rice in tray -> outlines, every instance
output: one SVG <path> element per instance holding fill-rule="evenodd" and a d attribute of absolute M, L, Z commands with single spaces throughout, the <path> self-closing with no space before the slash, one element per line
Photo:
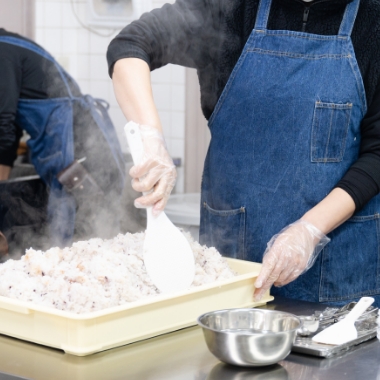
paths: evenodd
<path fill-rule="evenodd" d="M 25 255 L 19 260 L 9 260 L 0 266 L 0 295 L 76 313 L 84 313 L 103 309 L 155 296 L 159 294 L 158 290 L 152 283 L 146 272 L 143 260 L 143 247 L 144 233 L 129 234 L 124 235 L 120 234 L 113 239 L 107 240 L 96 238 L 85 241 L 76 242 L 72 246 L 62 249 L 55 247 L 44 252 L 32 249 L 27 250 Z M 219 254 L 215 248 L 208 248 L 193 240 L 189 233 L 184 233 L 192 247 L 194 255 L 196 272 L 192 287 L 230 278 L 235 275 L 231 270 L 223 257 Z"/>

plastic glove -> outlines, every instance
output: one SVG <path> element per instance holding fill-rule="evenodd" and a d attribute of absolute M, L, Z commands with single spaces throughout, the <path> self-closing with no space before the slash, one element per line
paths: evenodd
<path fill-rule="evenodd" d="M 148 193 L 141 197 L 136 199 L 134 203 L 137 208 L 144 208 L 153 206 L 153 215 L 157 215 L 164 210 L 168 199 L 176 181 L 176 170 L 172 160 L 167 151 L 163 135 L 155 128 L 147 125 L 140 125 L 140 130 L 144 148 L 144 153 L 139 165 L 135 165 L 130 169 L 129 174 L 133 177 L 132 184 L 133 189 L 139 192 Z"/>
<path fill-rule="evenodd" d="M 312 224 L 303 220 L 299 220 L 285 228 L 278 234 L 273 236 L 269 242 L 264 253 L 262 269 L 255 283 L 256 290 L 254 295 L 256 301 L 260 300 L 264 294 L 273 284 L 276 286 L 283 286 L 293 281 L 300 275 L 307 271 L 314 263 L 319 253 L 330 240 L 330 239 Z"/>

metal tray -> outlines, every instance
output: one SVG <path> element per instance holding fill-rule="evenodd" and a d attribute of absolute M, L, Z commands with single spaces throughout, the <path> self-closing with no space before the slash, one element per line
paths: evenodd
<path fill-rule="evenodd" d="M 358 333 L 358 338 L 341 345 L 330 345 L 317 343 L 312 341 L 312 337 L 327 327 L 344 317 L 344 315 L 339 318 L 336 318 L 334 322 L 324 324 L 314 333 L 307 337 L 297 336 L 291 351 L 319 357 L 328 358 L 339 355 L 352 349 L 356 346 L 377 336 L 377 323 L 378 309 L 370 307 L 364 316 L 355 323 Z M 331 314 L 329 318 L 334 317 Z M 348 310 L 346 312 L 347 315 Z"/>

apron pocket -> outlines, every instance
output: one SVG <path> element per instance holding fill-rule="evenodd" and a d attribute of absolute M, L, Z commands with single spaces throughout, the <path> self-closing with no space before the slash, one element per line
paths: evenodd
<path fill-rule="evenodd" d="M 322 258 L 320 298 L 320 302 L 349 300 L 366 295 L 371 295 L 380 294 L 379 247 L 380 215 L 377 214 L 362 216 L 355 216 L 350 219 L 340 227 L 329 234 L 331 241 L 323 250 Z"/>
<path fill-rule="evenodd" d="M 204 201 L 202 205 L 201 216 L 202 222 L 200 232 L 200 242 L 210 247 L 214 247 L 219 251 L 222 256 L 240 259 L 245 259 L 245 235 L 246 213 L 245 207 L 241 207 L 237 209 L 227 210 L 216 210 L 212 208 Z"/>
<path fill-rule="evenodd" d="M 312 127 L 311 148 L 311 162 L 338 162 L 342 161 L 345 149 L 346 140 L 352 107 L 352 103 L 340 104 L 342 103 L 329 103 L 317 101 L 315 107 Z"/>

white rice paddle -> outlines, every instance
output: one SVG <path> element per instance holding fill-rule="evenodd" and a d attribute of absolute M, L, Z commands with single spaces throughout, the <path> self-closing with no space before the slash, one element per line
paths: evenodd
<path fill-rule="evenodd" d="M 181 232 L 169 219 L 163 211 L 158 217 L 154 217 L 152 213 L 152 206 L 147 209 L 147 227 L 143 247 L 143 257 L 145 266 L 148 274 L 155 286 L 163 293 L 169 293 L 188 289 L 193 282 L 195 271 L 194 255 L 187 239 Z M 133 122 L 128 122 L 124 128 L 131 154 L 135 165 L 139 164 L 143 156 L 144 150 L 143 144 L 140 132 L 139 125 Z"/>
<path fill-rule="evenodd" d="M 357 338 L 357 331 L 355 326 L 355 322 L 367 309 L 374 301 L 374 298 L 370 297 L 362 297 L 352 310 L 349 312 L 345 318 L 333 325 L 328 327 L 319 333 L 315 335 L 312 339 L 314 342 L 333 345 L 340 345 Z"/>

